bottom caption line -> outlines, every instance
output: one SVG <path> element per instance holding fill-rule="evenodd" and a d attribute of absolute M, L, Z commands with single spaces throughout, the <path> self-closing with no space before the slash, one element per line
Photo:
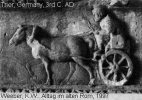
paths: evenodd
<path fill-rule="evenodd" d="M 33 99 L 36 100 L 37 98 L 37 100 L 41 99 L 42 100 L 46 99 L 51 100 L 56 100 L 67 99 L 65 100 L 70 99 L 77 99 L 75 100 L 85 99 L 94 100 L 98 98 L 98 99 L 100 98 L 104 99 L 102 98 L 109 98 L 109 94 L 107 93 L 0 93 L 0 100 L 8 99 L 9 98 L 10 100 L 15 99 L 13 100 L 18 99 L 18 100 L 22 99 L 20 100 L 27 99 L 25 100 L 31 99 L 29 100 Z"/>

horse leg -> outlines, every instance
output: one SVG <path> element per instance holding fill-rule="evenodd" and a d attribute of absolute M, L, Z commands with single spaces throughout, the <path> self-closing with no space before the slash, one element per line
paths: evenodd
<path fill-rule="evenodd" d="M 73 60 L 81 66 L 88 71 L 90 78 L 89 86 L 90 84 L 90 86 L 94 85 L 95 78 L 93 70 L 90 66 L 89 67 L 85 60 L 75 57 L 72 57 Z"/>
<path fill-rule="evenodd" d="M 45 70 L 47 74 L 47 79 L 45 84 L 51 85 L 50 84 L 50 76 L 48 68 L 49 66 L 49 60 L 47 58 L 43 57 L 44 58 L 41 58 L 43 65 L 44 63 Z"/>
<path fill-rule="evenodd" d="M 73 64 L 72 63 L 72 62 L 69 63 L 70 69 L 68 76 L 61 82 L 61 85 L 67 84 L 67 82 L 68 82 L 75 71 L 76 70 L 75 67 L 77 65 Z"/>
<path fill-rule="evenodd" d="M 34 81 L 35 79 L 36 81 L 37 77 L 34 73 L 31 68 L 32 64 L 31 66 L 28 62 L 26 65 L 26 69 L 28 72 L 30 76 Z"/>

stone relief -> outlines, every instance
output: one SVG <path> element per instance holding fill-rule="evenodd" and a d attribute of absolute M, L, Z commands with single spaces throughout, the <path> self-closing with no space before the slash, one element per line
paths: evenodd
<path fill-rule="evenodd" d="M 13 36 L 9 41 L 9 45 L 13 44 L 17 45 L 26 40 L 27 45 L 32 48 L 32 56 L 36 59 L 41 59 L 41 60 L 44 65 L 47 75 L 47 77 L 46 84 L 50 85 L 51 77 L 50 78 L 51 73 L 48 69 L 51 61 L 60 62 L 70 62 L 69 64 L 70 70 L 66 78 L 62 81 L 60 85 L 64 85 L 69 83 L 68 82 L 72 76 L 75 71 L 75 66 L 69 61 L 72 61 L 84 68 L 89 74 L 90 79 L 89 86 L 94 86 L 95 82 L 94 66 L 90 66 L 89 62 L 99 63 L 98 64 L 99 74 L 104 83 L 111 86 L 121 86 L 125 84 L 128 80 L 132 74 L 133 68 L 132 62 L 128 55 L 124 52 L 125 43 L 124 39 L 119 27 L 117 25 L 117 21 L 115 21 L 107 11 L 106 7 L 102 5 L 94 5 L 93 8 L 92 12 L 94 16 L 94 19 L 98 24 L 100 28 L 96 30 L 95 31 L 93 27 L 90 29 L 92 30 L 89 34 L 93 34 L 94 38 L 96 42 L 89 38 L 86 39 L 81 36 L 77 35 L 61 36 L 51 36 L 46 33 L 42 34 L 42 28 L 38 26 L 32 25 L 20 25 L 16 31 Z M 31 73 L 29 66 L 27 66 L 28 72 Z M 44 44 L 41 42 L 47 42 L 44 40 L 48 40 L 48 43 Z M 97 43 L 97 52 L 96 50 L 95 52 L 96 48 L 93 48 Z M 35 78 L 34 74 L 32 76 Z M 30 32 L 28 31 L 31 30 Z"/>
<path fill-rule="evenodd" d="M 53 79 L 52 74 L 54 73 L 50 70 L 49 70 L 51 66 L 50 66 L 52 62 L 63 62 L 63 63 L 67 62 L 69 67 L 69 71 L 67 75 L 64 80 L 59 80 L 60 86 L 65 85 L 71 85 L 70 80 L 77 69 L 76 66 L 82 66 L 80 67 L 86 70 L 86 73 L 90 74 L 89 75 L 89 80 L 88 85 L 93 87 L 94 86 L 95 86 L 96 79 L 95 72 L 97 66 L 98 68 L 98 74 L 105 85 L 110 86 L 122 86 L 128 82 L 133 72 L 133 65 L 131 60 L 129 57 L 129 52 L 125 51 L 125 49 L 129 49 L 130 48 L 126 48 L 127 42 L 124 38 L 123 33 L 121 30 L 117 20 L 113 18 L 109 12 L 113 6 L 117 5 L 117 3 L 121 3 L 123 5 L 127 5 L 129 1 L 130 0 L 110 0 L 110 5 L 107 7 L 103 5 L 93 5 L 93 8 L 91 12 L 93 16 L 94 22 L 98 25 L 96 29 L 89 21 L 89 27 L 91 31 L 88 35 L 92 35 L 91 38 L 87 35 L 84 39 L 84 34 L 80 36 L 81 35 L 57 36 L 51 36 L 47 31 L 42 33 L 43 29 L 43 28 L 37 25 L 19 25 L 16 31 L 13 35 L 11 39 L 9 40 L 9 44 L 12 45 L 19 46 L 22 42 L 26 42 L 29 47 L 31 48 L 31 52 L 34 59 L 39 59 L 41 60 L 43 65 L 44 65 L 44 69 L 47 75 L 46 74 L 46 79 L 45 84 L 41 84 L 48 86 L 56 85 L 58 84 L 52 83 Z M 26 68 L 32 79 L 36 81 L 37 77 L 33 71 L 31 70 L 31 66 L 27 64 Z M 71 90 L 53 89 L 53 91 L 49 89 L 50 90 L 43 90 L 43 92 L 68 92 Z M 28 0 L 1 0 L 4 2 L 28 2 Z M 82 92 L 82 89 L 78 90 L 73 90 L 70 91 L 73 92 Z M 37 3 L 38 1 L 39 0 L 34 0 L 31 2 Z M 22 91 L 25 92 L 24 88 Z M 90 91 L 89 89 L 85 91 Z M 91 63 L 93 62 L 94 64 Z M 31 90 L 26 90 L 29 91 Z"/>
<path fill-rule="evenodd" d="M 92 85 L 93 85 L 95 80 L 94 77 L 93 70 L 90 66 L 86 64 L 85 60 L 82 58 L 87 58 L 87 57 L 89 54 L 89 47 L 83 38 L 82 38 L 78 36 L 73 36 L 55 37 L 49 37 L 46 39 L 50 39 L 48 48 L 42 45 L 35 39 L 36 35 L 37 34 L 41 34 L 43 33 L 39 33 L 40 29 L 38 26 L 32 26 L 30 27 L 26 25 L 20 25 L 17 30 L 14 34 L 12 38 L 10 39 L 9 44 L 13 44 L 18 45 L 20 41 L 26 40 L 27 44 L 32 48 L 32 54 L 35 59 L 41 59 L 45 67 L 45 68 L 47 75 L 47 79 L 46 84 L 50 84 L 50 75 L 48 69 L 50 61 L 50 60 L 55 61 L 59 61 L 63 62 L 66 61 L 70 61 L 72 60 L 87 70 L 90 76 L 90 80 L 89 84 Z M 70 71 L 67 77 L 63 82 L 62 84 L 67 83 L 71 76 L 74 72 L 75 68 L 72 67 L 75 67 L 70 64 Z M 28 29 L 34 29 L 30 35 L 27 30 L 30 30 Z M 26 32 L 23 32 L 24 31 Z"/>
<path fill-rule="evenodd" d="M 94 35 L 96 39 L 99 50 L 102 51 L 103 49 L 104 48 L 106 53 L 108 50 L 109 49 L 116 49 L 114 48 L 124 49 L 125 45 L 124 36 L 123 38 L 123 33 L 121 33 L 120 26 L 118 26 L 118 22 L 112 18 L 106 9 L 106 8 L 100 5 L 94 5 L 94 10 L 93 8 L 92 12 L 94 16 L 94 20 L 98 22 L 100 27 L 100 30 L 96 31 L 98 32 L 93 32 L 95 33 Z M 105 36 L 109 36 L 110 39 L 108 43 L 105 48 L 103 47 L 104 42 L 103 40 Z"/>
<path fill-rule="evenodd" d="M 123 53 L 124 49 L 126 43 L 125 43 L 122 31 L 120 31 L 120 26 L 118 26 L 118 22 L 114 20 L 108 12 L 106 8 L 104 6 L 100 5 L 94 5 L 93 8 L 92 12 L 94 16 L 94 20 L 98 22 L 100 27 L 100 30 L 94 32 L 94 36 L 95 36 L 98 47 L 99 50 L 94 53 L 94 58 L 96 59 L 97 56 L 101 54 L 99 53 L 105 52 L 106 56 L 105 54 L 106 57 L 103 58 L 103 55 L 99 63 L 100 71 L 101 76 L 105 83 L 109 85 L 121 85 L 125 84 L 128 80 L 132 73 L 133 67 L 132 63 L 130 59 L 127 55 L 128 54 Z M 109 38 L 109 40 L 107 44 L 103 47 L 105 43 L 104 39 L 106 38 L 107 35 Z M 128 71 L 124 72 L 120 69 L 125 66 L 128 66 L 124 68 Z M 107 66 L 109 67 L 105 67 L 104 63 L 105 63 L 109 64 Z M 125 61 L 125 64 L 123 65 L 120 64 L 123 62 Z M 104 71 L 108 71 L 108 68 L 111 71 L 107 72 Z M 112 58 L 109 58 L 109 56 L 112 56 Z"/>

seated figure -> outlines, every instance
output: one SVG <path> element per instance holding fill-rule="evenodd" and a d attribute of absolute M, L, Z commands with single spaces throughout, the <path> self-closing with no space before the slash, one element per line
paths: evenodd
<path fill-rule="evenodd" d="M 111 17 L 108 12 L 107 10 L 108 9 L 101 5 L 94 5 L 93 8 L 92 12 L 94 16 L 94 19 L 97 23 L 98 21 L 101 29 L 95 32 L 94 31 L 94 36 L 95 36 L 98 48 L 98 51 L 94 53 L 94 57 L 103 53 L 104 53 L 104 49 L 105 51 L 106 52 L 110 49 L 120 48 L 120 49 L 124 48 L 124 43 L 125 45 L 124 39 L 120 30 L 120 28 L 117 22 L 117 21 L 112 18 Z M 110 38 L 108 43 L 106 47 L 104 46 L 105 42 L 105 38 L 109 38 L 108 37 Z"/>

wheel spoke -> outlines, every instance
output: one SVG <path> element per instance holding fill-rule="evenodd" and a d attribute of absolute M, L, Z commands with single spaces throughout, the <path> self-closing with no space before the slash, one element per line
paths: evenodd
<path fill-rule="evenodd" d="M 133 71 L 130 69 L 128 69 L 127 76 L 131 74 L 130 73 Z"/>
<path fill-rule="evenodd" d="M 118 64 L 120 65 L 122 63 L 125 58 L 123 57 L 119 60 Z"/>
<path fill-rule="evenodd" d="M 106 62 L 111 66 L 112 64 L 113 63 L 109 62 L 106 58 Z"/>
<path fill-rule="evenodd" d="M 114 64 L 116 64 L 116 54 L 114 54 L 113 63 Z"/>
<path fill-rule="evenodd" d="M 129 68 L 129 66 L 125 65 L 127 66 L 120 66 L 124 68 Z"/>
<path fill-rule="evenodd" d="M 111 69 L 111 67 L 109 66 L 105 67 L 102 68 L 104 69 Z"/>
<path fill-rule="evenodd" d="M 104 83 L 107 85 L 114 86 L 123 86 L 129 79 L 133 73 L 132 74 L 133 70 L 133 64 L 130 58 L 129 59 L 129 55 L 126 55 L 128 54 L 120 50 L 111 50 L 105 53 L 107 54 L 104 55 L 99 63 L 100 67 L 100 74 Z"/>
<path fill-rule="evenodd" d="M 123 79 L 127 80 L 126 76 L 122 73 L 121 74 L 123 78 Z"/>
<path fill-rule="evenodd" d="M 113 70 L 109 71 L 109 72 L 106 76 L 107 79 L 113 72 Z"/>
<path fill-rule="evenodd" d="M 116 82 L 117 80 L 117 73 L 114 73 L 113 80 L 114 81 Z"/>

